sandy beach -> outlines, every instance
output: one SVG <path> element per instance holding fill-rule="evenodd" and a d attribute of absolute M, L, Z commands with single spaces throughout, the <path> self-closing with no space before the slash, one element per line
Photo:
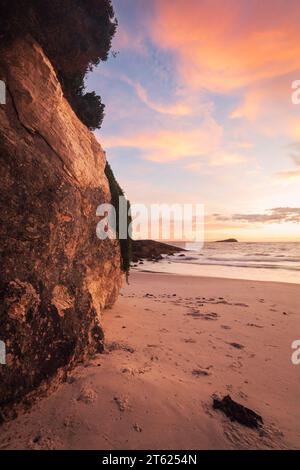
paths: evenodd
<path fill-rule="evenodd" d="M 107 352 L 73 370 L 65 383 L 61 384 L 54 393 L 38 401 L 29 412 L 21 413 L 18 418 L 1 426 L 0 449 L 260 449 L 300 448 L 300 409 L 298 403 L 300 392 L 300 366 L 293 365 L 291 344 L 299 335 L 300 319 L 299 314 L 300 290 L 298 285 L 278 283 L 183 276 L 138 272 L 133 272 L 113 309 L 106 311 L 103 320 L 106 334 Z M 264 424 L 260 430 L 252 430 L 228 419 L 223 413 L 212 408 L 213 395 L 223 396 L 228 394 L 239 403 L 261 414 Z"/>

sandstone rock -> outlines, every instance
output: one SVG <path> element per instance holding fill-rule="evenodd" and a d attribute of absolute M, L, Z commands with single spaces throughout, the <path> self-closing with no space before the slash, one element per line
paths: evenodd
<path fill-rule="evenodd" d="M 96 226 L 99 220 L 95 213 L 98 205 L 111 199 L 108 181 L 104 172 L 106 160 L 104 152 L 92 133 L 79 121 L 64 96 L 52 66 L 40 47 L 28 37 L 17 42 L 7 50 L 1 50 L 0 61 L 1 78 L 7 85 L 7 103 L 0 106 L 0 168 L 1 190 L 0 200 L 1 222 L 0 340 L 5 342 L 10 364 L 0 365 L 0 404 L 2 408 L 18 401 L 26 394 L 54 376 L 59 368 L 68 368 L 92 354 L 103 349 L 103 332 L 101 326 L 101 314 L 104 308 L 112 305 L 118 293 L 122 279 L 119 242 L 110 240 L 100 241 L 96 235 Z"/>

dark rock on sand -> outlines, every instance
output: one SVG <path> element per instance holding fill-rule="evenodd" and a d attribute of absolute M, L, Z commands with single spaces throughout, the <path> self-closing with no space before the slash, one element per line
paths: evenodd
<path fill-rule="evenodd" d="M 217 398 L 213 398 L 213 408 L 217 410 L 221 410 L 231 421 L 236 421 L 245 426 L 252 428 L 259 428 L 263 423 L 262 417 L 252 410 L 236 402 L 228 395 L 221 399 Z"/>
<path fill-rule="evenodd" d="M 229 345 L 237 349 L 244 349 L 244 346 L 238 343 L 234 342 L 228 344 L 231 344 Z"/>

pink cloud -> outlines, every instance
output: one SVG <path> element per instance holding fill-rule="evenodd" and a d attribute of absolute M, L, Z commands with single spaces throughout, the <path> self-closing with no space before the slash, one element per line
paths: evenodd
<path fill-rule="evenodd" d="M 174 0 L 170 2 L 162 0 L 156 0 L 156 14 L 152 18 L 149 28 L 152 39 L 159 47 L 173 51 L 178 58 L 178 71 L 186 82 L 195 87 L 203 87 L 213 91 L 225 92 L 247 86 L 257 81 L 274 78 L 292 71 L 299 69 L 300 41 L 300 32 L 299 28 L 300 8 L 299 2 L 293 1 L 288 4 L 282 0 L 272 0 L 244 2 L 240 0 L 229 0 L 225 1 L 215 0 L 188 0 Z"/>
<path fill-rule="evenodd" d="M 197 157 L 209 154 L 214 152 L 219 148 L 223 133 L 222 127 L 211 118 L 206 118 L 202 124 L 196 127 L 186 130 L 169 129 L 165 130 L 146 130 L 130 134 L 127 132 L 120 136 L 103 137 L 102 141 L 105 148 L 120 147 L 133 147 L 141 150 L 144 159 L 163 163 L 180 160 L 192 157 Z"/>

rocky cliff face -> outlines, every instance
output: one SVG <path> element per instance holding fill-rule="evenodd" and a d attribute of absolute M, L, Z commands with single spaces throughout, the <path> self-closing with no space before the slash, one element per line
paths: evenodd
<path fill-rule="evenodd" d="M 1 51 L 0 65 L 1 79 L 6 82 L 7 103 L 0 106 L 0 178 L 1 184 L 0 203 L 1 219 L 0 338 L 6 345 L 6 365 L 0 365 L 0 404 L 2 408 L 21 399 L 27 393 L 52 376 L 62 368 L 69 367 L 91 354 L 103 350 L 103 332 L 101 326 L 101 312 L 115 301 L 121 283 L 120 256 L 119 242 L 110 240 L 100 241 L 96 235 L 96 226 L 99 219 L 96 215 L 96 208 L 101 203 L 110 201 L 110 189 L 104 172 L 105 164 L 105 154 L 93 135 L 78 119 L 65 99 L 54 71 L 49 61 L 38 44 L 28 38 L 18 41 L 7 50 Z"/>

